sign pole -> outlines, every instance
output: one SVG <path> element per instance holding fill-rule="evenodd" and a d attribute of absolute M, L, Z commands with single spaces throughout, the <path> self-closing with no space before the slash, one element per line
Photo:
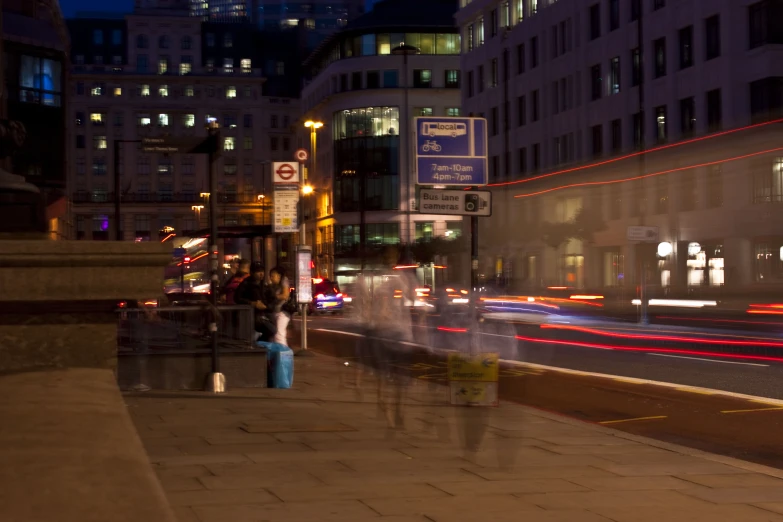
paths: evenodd
<path fill-rule="evenodd" d="M 478 268 L 479 264 L 478 257 L 478 216 L 471 216 L 470 221 L 471 264 L 470 269 L 471 294 L 470 295 L 470 308 L 472 327 L 470 350 L 473 355 L 479 352 L 479 334 L 478 329 L 480 325 L 477 314 L 478 276 Z"/>
<path fill-rule="evenodd" d="M 305 224 L 303 191 L 305 184 L 303 165 L 300 165 L 300 219 L 300 247 L 306 245 L 306 240 L 305 236 L 306 232 Z M 308 305 L 303 302 L 301 310 L 302 321 L 301 322 L 301 348 L 300 353 L 305 353 L 307 350 L 307 319 Z M 314 142 L 315 130 L 311 134 L 312 141 Z M 315 154 L 313 153 L 312 158 L 313 164 L 315 161 Z M 300 278 L 299 286 L 303 278 Z"/>
<path fill-rule="evenodd" d="M 218 310 L 218 237 L 217 214 L 217 178 L 215 170 L 220 141 L 220 131 L 217 121 L 209 123 L 208 131 L 209 137 L 208 150 L 209 186 L 210 194 L 208 203 L 209 207 L 210 249 L 209 253 L 210 265 L 210 299 L 212 314 L 209 329 L 211 336 L 212 370 L 207 383 L 207 390 L 216 393 L 225 393 L 225 376 L 220 372 L 219 363 L 217 322 Z"/>

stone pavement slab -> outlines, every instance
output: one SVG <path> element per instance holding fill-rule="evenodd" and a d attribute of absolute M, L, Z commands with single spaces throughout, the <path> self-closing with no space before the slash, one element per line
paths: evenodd
<path fill-rule="evenodd" d="M 482 520 L 497 522 L 713 522 L 718 521 L 783 522 L 783 481 L 762 467 L 671 446 L 505 402 L 495 409 L 451 407 L 445 387 L 432 387 L 419 381 L 407 381 L 401 397 L 404 427 L 391 429 L 379 404 L 374 379 L 365 374 L 363 393 L 356 393 L 353 371 L 325 356 L 297 359 L 295 386 L 289 390 L 232 390 L 218 397 L 200 392 L 126 396 L 126 401 L 152 464 L 181 522 L 367 522 L 476 522 Z M 475 440 L 479 446 L 468 449 L 465 440 Z"/>

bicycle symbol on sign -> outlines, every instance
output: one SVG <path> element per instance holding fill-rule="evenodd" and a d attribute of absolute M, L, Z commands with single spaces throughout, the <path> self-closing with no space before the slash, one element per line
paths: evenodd
<path fill-rule="evenodd" d="M 441 152 L 442 148 L 436 141 L 432 140 L 428 140 L 423 143 L 422 148 L 422 152 Z"/>

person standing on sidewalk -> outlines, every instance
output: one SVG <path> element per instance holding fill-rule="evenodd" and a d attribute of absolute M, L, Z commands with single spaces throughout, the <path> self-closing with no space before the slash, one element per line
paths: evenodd
<path fill-rule="evenodd" d="M 265 271 L 261 263 L 257 262 L 251 266 L 251 275 L 242 282 L 237 289 L 235 295 L 235 300 L 238 305 L 248 305 L 254 308 L 255 329 L 263 342 L 271 342 L 277 330 L 271 317 L 271 312 L 265 301 L 265 290 L 264 279 Z"/>
<path fill-rule="evenodd" d="M 272 316 L 276 329 L 276 333 L 274 337 L 273 342 L 287 346 L 287 328 L 290 321 L 290 316 L 284 307 L 289 298 L 290 290 L 284 282 L 285 276 L 284 268 L 276 267 L 270 271 L 269 276 L 270 281 L 265 287 L 264 300 L 268 309 L 272 311 Z"/>
<path fill-rule="evenodd" d="M 235 305 L 235 294 L 240 284 L 249 276 L 250 268 L 250 262 L 246 260 L 241 260 L 238 265 L 238 269 L 224 284 L 221 290 L 226 304 L 231 305 Z"/>

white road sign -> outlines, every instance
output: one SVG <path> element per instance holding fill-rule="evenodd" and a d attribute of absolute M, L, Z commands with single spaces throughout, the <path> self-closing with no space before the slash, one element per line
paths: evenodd
<path fill-rule="evenodd" d="M 418 209 L 420 213 L 431 214 L 458 215 L 491 216 L 491 192 L 484 191 L 445 190 L 433 189 L 420 189 Z"/>
<path fill-rule="evenodd" d="M 297 216 L 298 212 L 299 190 L 274 190 L 274 232 L 297 232 L 298 228 L 298 221 Z"/>
<path fill-rule="evenodd" d="M 658 240 L 659 231 L 658 227 L 650 226 L 629 226 L 627 229 L 627 239 L 630 241 L 636 241 L 643 242 L 648 241 L 653 242 Z"/>
<path fill-rule="evenodd" d="M 300 177 L 299 179 L 300 172 L 299 163 L 295 162 L 273 162 L 273 182 L 276 184 L 292 184 L 299 183 Z"/>

